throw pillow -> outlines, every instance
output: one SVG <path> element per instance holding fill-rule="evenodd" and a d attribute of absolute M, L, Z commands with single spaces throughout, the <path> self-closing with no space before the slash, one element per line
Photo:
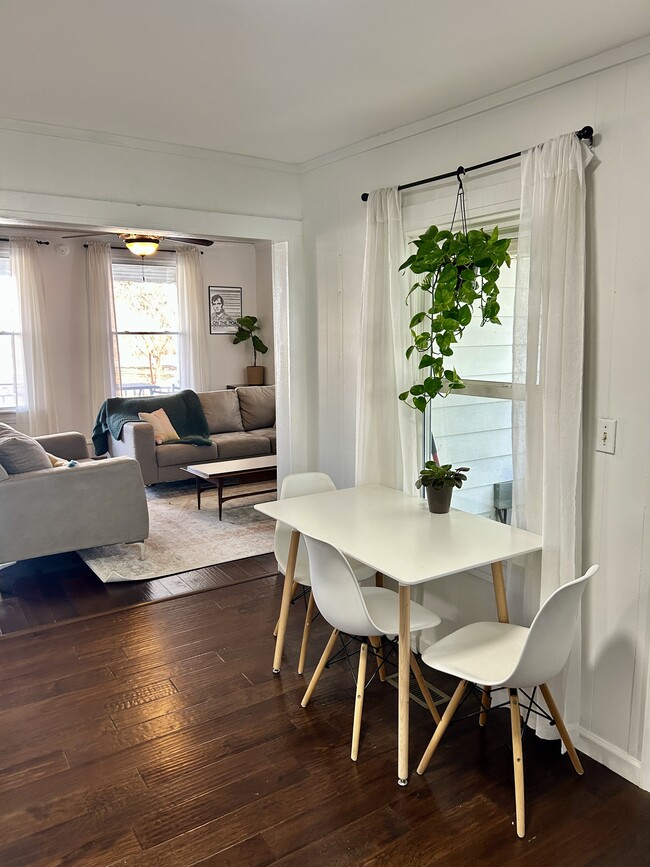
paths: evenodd
<path fill-rule="evenodd" d="M 52 467 L 61 467 L 68 466 L 68 460 L 60 458 L 55 456 L 50 453 L 46 453 L 51 463 Z"/>
<path fill-rule="evenodd" d="M 179 440 L 180 438 L 164 409 L 161 408 L 151 413 L 139 412 L 138 415 L 140 420 L 151 424 L 154 428 L 154 435 L 155 443 L 159 445 L 163 443 Z"/>
<path fill-rule="evenodd" d="M 16 431 L 11 433 L 3 429 L 0 438 L 0 463 L 9 475 L 24 473 L 44 469 L 51 469 L 52 467 L 46 451 L 37 441 L 27 435 Z"/>
<path fill-rule="evenodd" d="M 9 476 L 7 472 L 1 464 L 0 465 L 0 482 L 5 480 L 9 478 Z"/>

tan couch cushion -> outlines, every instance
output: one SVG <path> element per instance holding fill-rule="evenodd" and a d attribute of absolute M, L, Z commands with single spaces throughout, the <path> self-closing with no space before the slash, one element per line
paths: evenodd
<path fill-rule="evenodd" d="M 160 408 L 152 412 L 139 412 L 138 415 L 140 421 L 146 422 L 152 425 L 154 429 L 154 439 L 156 444 L 162 444 L 180 439 L 165 410 Z"/>
<path fill-rule="evenodd" d="M 251 386 L 236 389 L 239 402 L 244 430 L 249 431 L 264 428 L 272 428 L 275 424 L 275 386 Z"/>
<path fill-rule="evenodd" d="M 199 393 L 199 399 L 207 421 L 210 434 L 240 431 L 244 430 L 236 390 L 221 390 L 211 392 Z"/>
<path fill-rule="evenodd" d="M 260 437 L 243 432 L 231 432 L 233 433 L 216 434 L 211 437 L 216 444 L 218 451 L 219 460 L 225 460 L 266 455 L 271 454 L 271 448 L 269 439 L 265 437 Z"/>

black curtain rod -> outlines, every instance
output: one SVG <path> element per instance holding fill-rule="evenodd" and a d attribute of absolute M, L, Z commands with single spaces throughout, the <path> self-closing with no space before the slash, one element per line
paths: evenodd
<path fill-rule="evenodd" d="M 522 152 L 520 151 L 467 167 L 460 166 L 454 171 L 449 172 L 432 177 L 397 186 L 400 191 L 454 177 L 458 177 L 462 174 L 520 157 Z M 586 126 L 575 133 L 576 137 L 580 140 L 586 140 L 591 144 L 593 140 L 594 131 L 591 126 Z M 361 196 L 362 201 L 367 202 L 369 194 L 364 192 Z"/>
<path fill-rule="evenodd" d="M 48 245 L 51 243 L 47 241 L 37 240 L 36 239 L 36 243 L 39 245 Z M 10 242 L 11 239 L 7 238 L 0 238 L 0 242 Z"/>

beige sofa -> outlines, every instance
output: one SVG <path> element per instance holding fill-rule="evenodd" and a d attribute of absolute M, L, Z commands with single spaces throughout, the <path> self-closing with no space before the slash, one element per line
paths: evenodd
<path fill-rule="evenodd" d="M 128 422 L 124 424 L 119 440 L 109 434 L 109 453 L 114 456 L 127 456 L 137 459 L 145 485 L 191 478 L 182 468 L 190 465 L 217 461 L 276 454 L 275 419 L 275 386 L 249 386 L 239 388 L 197 393 L 208 424 L 211 442 L 210 446 L 201 446 L 184 443 L 155 444 L 153 426 L 145 422 Z"/>
<path fill-rule="evenodd" d="M 103 545 L 144 541 L 149 536 L 149 519 L 146 498 L 139 466 L 136 461 L 126 457 L 94 461 L 90 459 L 85 438 L 81 433 L 72 432 L 34 438 L 50 453 L 64 459 L 77 461 L 78 465 L 55 467 L 10 475 L 0 472 L 0 564 Z"/>

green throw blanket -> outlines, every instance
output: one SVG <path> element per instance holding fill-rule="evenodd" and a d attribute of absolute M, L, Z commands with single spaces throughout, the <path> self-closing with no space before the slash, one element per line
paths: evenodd
<path fill-rule="evenodd" d="M 208 425 L 198 396 L 193 390 L 187 389 L 173 394 L 147 397 L 107 398 L 100 408 L 92 434 L 92 439 L 96 456 L 104 454 L 108 451 L 108 432 L 116 439 L 120 438 L 123 427 L 126 422 L 139 421 L 138 412 L 152 412 L 161 408 L 165 410 L 180 439 L 172 442 L 179 443 L 201 445 L 211 445 Z"/>

